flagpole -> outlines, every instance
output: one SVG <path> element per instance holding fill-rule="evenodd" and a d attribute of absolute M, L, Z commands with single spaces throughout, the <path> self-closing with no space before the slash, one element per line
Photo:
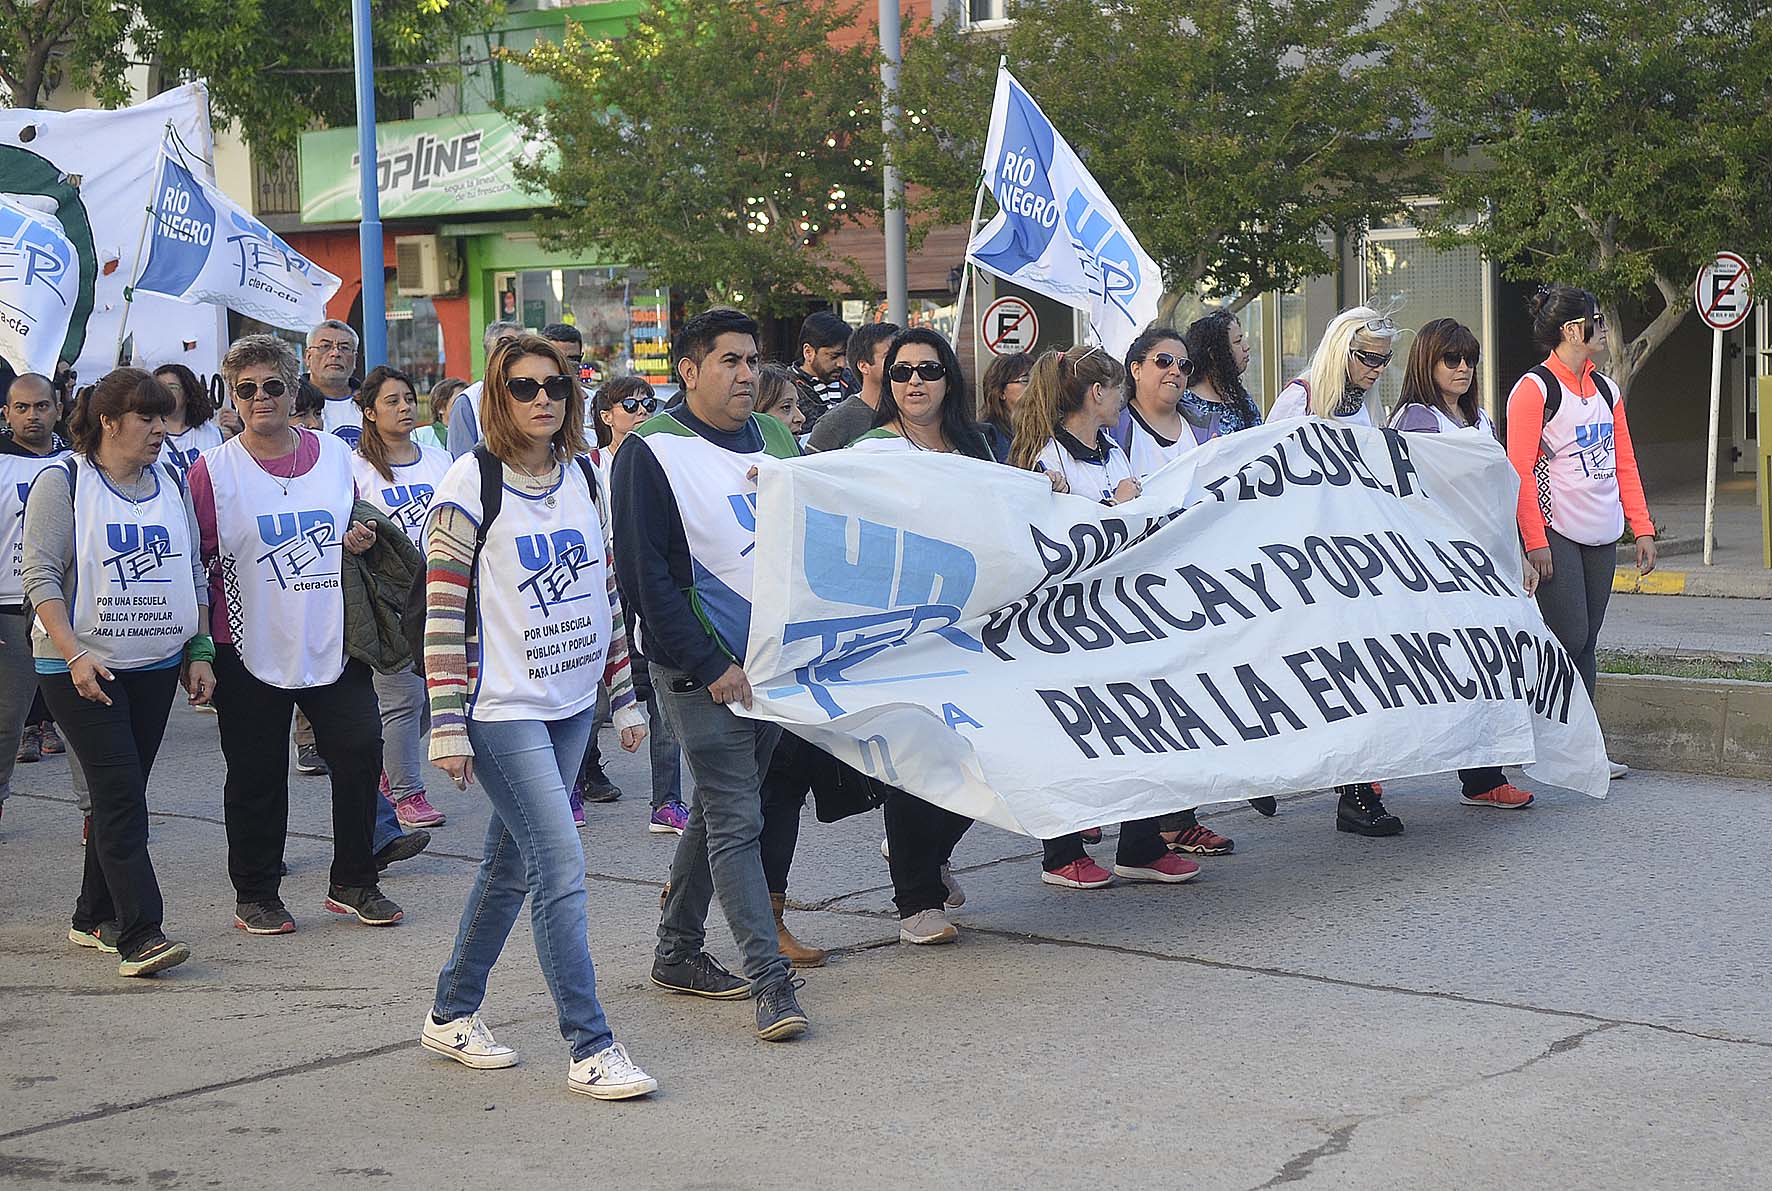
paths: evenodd
<path fill-rule="evenodd" d="M 986 173 L 981 169 L 973 211 L 967 229 L 966 243 L 963 250 L 962 273 L 956 297 L 956 338 L 961 327 L 972 325 L 966 318 L 965 304 L 968 296 L 973 269 L 969 257 L 970 245 L 977 231 L 988 183 Z M 999 62 L 999 71 L 1006 69 L 1006 55 L 1001 55 Z"/>
<path fill-rule="evenodd" d="M 149 202 L 144 209 L 144 216 L 130 282 L 124 289 L 124 308 L 120 321 L 116 345 L 112 357 L 116 367 L 128 366 L 129 362 L 121 358 L 123 345 L 126 340 L 129 317 L 132 310 L 134 287 L 141 275 L 143 265 L 142 256 L 148 232 L 153 220 L 155 198 L 162 173 L 158 163 L 166 158 L 166 143 L 168 136 L 176 140 L 173 122 L 169 119 L 164 128 L 160 157 L 152 174 Z"/>

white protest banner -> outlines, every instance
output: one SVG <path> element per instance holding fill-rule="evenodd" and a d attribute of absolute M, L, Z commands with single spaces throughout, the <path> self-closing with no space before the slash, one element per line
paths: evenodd
<path fill-rule="evenodd" d="M 1089 313 L 1092 332 L 1111 356 L 1123 357 L 1136 335 L 1156 317 L 1163 286 L 1160 269 L 1146 253 L 1098 184 L 1027 92 L 1004 67 L 1000 67 L 983 166 L 983 183 L 1001 209 L 967 246 L 968 260 L 991 273 Z"/>
<path fill-rule="evenodd" d="M 75 249 L 53 217 L 0 197 L 0 355 L 19 373 L 31 372 L 53 377 L 81 285 Z"/>
<path fill-rule="evenodd" d="M 1152 475 L 1137 501 L 1111 508 L 1051 491 L 1045 477 L 955 456 L 843 451 L 760 465 L 753 609 L 746 665 L 759 717 L 778 721 L 851 765 L 957 813 L 1039 837 L 1211 803 L 1481 766 L 1522 764 L 1531 778 L 1603 797 L 1609 780 L 1601 732 L 1576 669 L 1523 591 L 1514 514 L 1517 478 L 1498 444 L 1479 433 L 1417 435 L 1296 418 L 1213 440 Z"/>
<path fill-rule="evenodd" d="M 340 279 L 308 261 L 262 223 L 173 158 L 173 149 L 163 146 L 154 193 L 144 269 L 134 284 L 134 293 L 158 293 L 189 303 L 211 303 L 227 307 L 270 325 L 307 332 L 326 318 L 325 304 L 340 288 Z"/>
<path fill-rule="evenodd" d="M 63 112 L 0 108 L 0 195 L 46 196 L 79 261 L 80 286 L 60 356 L 73 362 L 83 381 L 95 380 L 114 366 L 125 305 L 124 289 L 137 273 L 144 214 L 158 166 L 158 151 L 169 124 L 184 143 L 203 155 L 212 152 L 207 91 L 201 83 L 185 84 L 137 105 L 113 111 L 91 109 Z M 129 321 L 136 359 L 152 366 L 179 361 L 203 376 L 214 373 L 227 338 L 225 310 L 194 308 L 151 293 L 135 300 Z"/>

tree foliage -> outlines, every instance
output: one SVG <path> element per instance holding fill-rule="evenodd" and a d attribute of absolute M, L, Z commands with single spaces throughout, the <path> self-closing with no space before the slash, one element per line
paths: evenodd
<path fill-rule="evenodd" d="M 356 123 L 349 0 L 278 0 L 270 4 L 231 0 L 0 0 L 0 75 L 11 107 L 38 107 L 56 84 L 89 90 L 103 105 L 115 106 L 128 101 L 126 74 L 132 63 L 152 63 L 166 78 L 205 77 L 217 117 L 236 123 L 256 145 L 288 145 L 307 127 Z M 377 106 L 394 115 L 406 103 L 428 97 L 457 76 L 446 64 L 456 61 L 461 37 L 491 28 L 502 8 L 495 0 L 378 0 L 374 7 Z"/>
<path fill-rule="evenodd" d="M 969 218 L 986 136 L 999 53 L 1077 152 L 1164 272 L 1171 298 L 1201 286 L 1225 296 L 1286 288 L 1337 267 L 1332 236 L 1395 210 L 1413 183 L 1402 163 L 1405 125 L 1377 70 L 1386 52 L 1383 27 L 1369 18 L 1369 0 L 1021 0 L 1011 6 L 1012 24 L 1000 39 L 945 23 L 907 46 L 903 90 L 908 116 L 904 159 L 909 180 L 926 188 L 909 203 L 921 227 Z"/>
<path fill-rule="evenodd" d="M 1523 7 L 1504 0 L 1413 0 L 1396 20 L 1399 78 L 1412 96 L 1427 135 L 1417 156 L 1437 167 L 1437 188 L 1446 199 L 1436 230 L 1443 241 L 1473 241 L 1514 279 L 1568 282 L 1596 292 L 1618 336 L 1627 310 L 1640 328 L 1613 356 L 1611 369 L 1624 387 L 1688 312 L 1695 273 L 1718 249 L 1735 249 L 1762 266 L 1772 265 L 1772 11 L 1766 0 L 1539 0 Z"/>
<path fill-rule="evenodd" d="M 760 312 L 787 312 L 810 294 L 829 295 L 871 288 L 857 264 L 821 249 L 821 238 L 873 206 L 880 182 L 877 54 L 871 43 L 836 49 L 830 38 L 858 22 L 858 6 L 837 0 L 806 0 L 792 5 L 733 3 L 728 0 L 652 0 L 617 42 L 596 40 L 570 24 L 563 44 L 541 43 L 514 60 L 557 85 L 557 97 L 520 118 L 559 152 L 521 171 L 525 180 L 550 192 L 556 212 L 538 221 L 546 243 L 578 249 L 598 247 L 703 301 L 731 301 Z"/>

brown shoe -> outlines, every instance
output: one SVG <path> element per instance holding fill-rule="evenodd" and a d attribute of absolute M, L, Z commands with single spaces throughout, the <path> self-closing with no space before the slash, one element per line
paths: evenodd
<path fill-rule="evenodd" d="M 810 968 L 823 966 L 827 959 L 827 951 L 802 944 L 784 924 L 785 894 L 772 893 L 771 897 L 778 933 L 778 947 L 794 968 Z"/>

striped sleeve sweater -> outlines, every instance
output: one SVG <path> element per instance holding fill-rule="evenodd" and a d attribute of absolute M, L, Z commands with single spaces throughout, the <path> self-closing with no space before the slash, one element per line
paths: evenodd
<path fill-rule="evenodd" d="M 431 712 L 430 760 L 472 755 L 466 728 L 466 700 L 477 672 L 477 640 L 467 632 L 465 613 L 474 551 L 475 525 L 466 515 L 452 505 L 437 510 L 430 528 L 426 576 L 427 608 L 424 642 L 425 671 Z M 608 689 L 613 722 L 618 730 L 645 725 L 647 716 L 635 698 L 623 614 L 612 557 L 608 561 L 608 595 L 611 607 L 611 633 L 603 680 Z"/>

